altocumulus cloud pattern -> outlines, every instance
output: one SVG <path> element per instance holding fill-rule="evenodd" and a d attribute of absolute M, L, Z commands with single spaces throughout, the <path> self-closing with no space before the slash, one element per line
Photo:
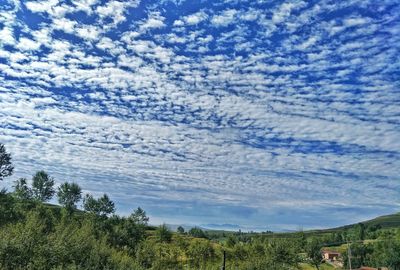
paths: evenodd
<path fill-rule="evenodd" d="M 180 0 L 144 1 L 60 0 L 36 1 L 0 0 L 0 139 L 13 155 L 17 174 L 5 183 L 9 186 L 16 177 L 31 175 L 35 170 L 44 169 L 61 181 L 77 181 L 87 192 L 98 193 L 107 192 L 117 204 L 122 214 L 140 205 L 148 211 L 153 222 L 186 223 L 229 223 L 252 229 L 274 230 L 333 226 L 400 210 L 400 2 L 395 0 L 297 1 Z"/>

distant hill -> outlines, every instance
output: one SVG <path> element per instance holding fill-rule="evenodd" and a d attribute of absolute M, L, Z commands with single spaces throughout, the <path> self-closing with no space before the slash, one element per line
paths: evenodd
<path fill-rule="evenodd" d="M 305 231 L 306 234 L 315 234 L 326 233 L 339 232 L 345 230 L 350 229 L 356 226 L 360 223 L 362 223 L 366 226 L 369 227 L 376 226 L 380 226 L 380 228 L 395 228 L 400 227 L 400 213 L 396 213 L 394 214 L 386 215 L 374 218 L 374 219 L 359 222 L 354 224 L 346 225 L 334 228 L 326 229 L 315 230 Z"/>
<path fill-rule="evenodd" d="M 348 230 L 358 225 L 356 224 L 363 223 L 366 227 L 374 226 L 378 226 L 383 229 L 394 228 L 400 228 L 400 213 L 395 213 L 397 214 L 386 215 L 374 218 L 374 219 L 363 221 L 353 224 L 338 227 L 327 229 L 322 229 L 306 230 L 302 232 L 308 236 L 320 236 L 327 233 L 339 233 L 345 230 Z M 265 236 L 269 238 L 290 238 L 297 237 L 298 231 L 288 231 L 286 232 L 262 233 L 251 233 L 251 235 L 255 236 L 260 234 Z"/>
<path fill-rule="evenodd" d="M 399 213 L 388 215 L 381 216 L 370 220 L 360 222 L 367 226 L 381 226 L 381 228 L 387 228 L 400 227 L 400 211 Z M 338 230 L 347 229 L 355 226 L 358 224 L 352 224 L 350 225 L 342 226 L 337 228 L 329 229 L 332 230 Z"/>

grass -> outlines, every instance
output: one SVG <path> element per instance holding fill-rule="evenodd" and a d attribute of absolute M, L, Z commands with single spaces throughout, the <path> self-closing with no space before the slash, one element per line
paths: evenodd
<path fill-rule="evenodd" d="M 300 265 L 300 269 L 303 270 L 316 270 L 316 267 L 309 265 L 311 264 L 301 263 Z M 324 263 L 320 266 L 320 270 L 333 270 L 338 268 L 334 268 L 332 265 Z"/>

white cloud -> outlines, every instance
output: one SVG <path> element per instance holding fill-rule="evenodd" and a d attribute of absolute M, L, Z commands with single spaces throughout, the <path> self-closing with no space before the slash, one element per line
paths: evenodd
<path fill-rule="evenodd" d="M 53 20 L 53 24 L 52 25 L 55 30 L 61 30 L 67 33 L 71 34 L 75 31 L 75 27 L 77 24 L 77 22 L 64 18 L 57 18 Z"/>
<path fill-rule="evenodd" d="M 25 51 L 32 51 L 37 50 L 39 49 L 41 45 L 39 42 L 23 37 L 21 38 L 20 38 L 17 45 L 15 46 L 19 49 Z"/>
<path fill-rule="evenodd" d="M 366 18 L 347 18 L 349 19 L 345 19 L 343 23 L 345 27 L 351 27 L 356 26 L 363 25 L 371 21 Z"/>
<path fill-rule="evenodd" d="M 303 7 L 306 6 L 306 3 L 302 1 L 296 1 L 294 2 L 286 2 L 281 5 L 277 10 L 275 10 L 272 18 L 272 22 L 275 24 L 278 24 L 284 22 L 286 18 L 290 16 L 292 11 Z"/>
<path fill-rule="evenodd" d="M 250 10 L 243 12 L 240 15 L 240 19 L 241 19 L 245 21 L 254 21 L 258 19 L 261 15 L 263 12 L 261 10 L 251 9 Z"/>
<path fill-rule="evenodd" d="M 180 37 L 178 36 L 174 33 L 170 34 L 169 33 L 167 40 L 169 41 L 167 42 L 174 43 L 184 43 L 186 42 L 186 38 L 184 37 Z"/>
<path fill-rule="evenodd" d="M 113 21 L 114 26 L 115 26 L 122 22 L 126 20 L 126 18 L 124 14 L 126 8 L 126 4 L 124 2 L 118 1 L 109 1 L 105 6 L 101 6 L 97 7 L 96 12 L 101 18 L 110 17 L 114 20 Z"/>
<path fill-rule="evenodd" d="M 175 20 L 173 24 L 175 26 L 184 26 L 184 22 L 181 20 Z"/>
<path fill-rule="evenodd" d="M 59 0 L 50 0 L 48 1 L 29 1 L 25 3 L 25 6 L 31 11 L 35 13 L 43 13 L 51 11 L 51 9 L 59 3 Z"/>
<path fill-rule="evenodd" d="M 193 14 L 183 17 L 183 21 L 184 21 L 189 25 L 194 25 L 198 24 L 203 21 L 207 19 L 208 17 L 208 16 L 204 11 L 200 11 Z"/>
<path fill-rule="evenodd" d="M 83 39 L 92 40 L 97 40 L 100 38 L 101 32 L 98 28 L 98 27 L 90 25 L 83 25 L 79 27 L 76 27 L 75 29 L 76 35 L 82 38 Z"/>
<path fill-rule="evenodd" d="M 100 1 L 96 0 L 72 0 L 72 2 L 76 8 L 77 10 L 81 10 L 87 12 L 85 13 L 90 14 L 93 12 L 92 7 L 93 6 L 95 5 Z"/>
<path fill-rule="evenodd" d="M 317 41 L 318 40 L 317 37 L 313 36 L 309 38 L 299 45 L 296 47 L 300 50 L 305 50 L 314 45 Z"/>
<path fill-rule="evenodd" d="M 148 18 L 144 23 L 140 25 L 140 29 L 141 31 L 145 31 L 149 29 L 154 29 L 166 27 L 165 26 L 164 20 L 166 19 L 157 12 L 150 14 Z"/>
<path fill-rule="evenodd" d="M 214 15 L 211 20 L 211 22 L 214 26 L 218 27 L 219 26 L 227 26 L 234 22 L 237 12 L 238 14 L 237 10 L 233 9 L 228 9 L 230 10 L 225 10 L 218 15 Z"/>
<path fill-rule="evenodd" d="M 7 27 L 5 27 L 1 30 L 0 31 L 0 44 L 9 45 L 13 45 L 15 44 L 15 40 L 12 29 Z"/>

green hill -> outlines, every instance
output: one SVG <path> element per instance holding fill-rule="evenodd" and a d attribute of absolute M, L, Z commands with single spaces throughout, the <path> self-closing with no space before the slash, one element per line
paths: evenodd
<path fill-rule="evenodd" d="M 325 232 L 335 232 L 353 228 L 354 227 L 358 225 L 356 224 L 362 223 L 366 226 L 368 227 L 372 227 L 374 226 L 382 228 L 395 228 L 400 227 L 400 213 L 395 213 L 397 214 L 386 215 L 374 218 L 374 219 L 359 222 L 359 223 L 347 225 L 335 228 L 323 230 L 318 230 L 316 231 Z"/>
<path fill-rule="evenodd" d="M 361 223 L 365 223 L 363 224 L 370 226 L 379 225 L 383 228 L 388 228 L 399 227 L 400 225 L 400 213 L 396 213 L 396 214 L 387 215 L 378 217 Z"/>

